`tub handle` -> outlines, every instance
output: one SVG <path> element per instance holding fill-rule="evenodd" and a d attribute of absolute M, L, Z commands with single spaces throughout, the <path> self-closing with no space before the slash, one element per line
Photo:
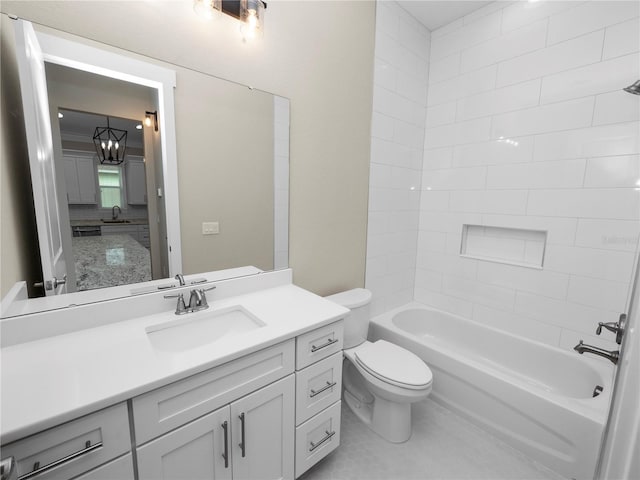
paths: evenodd
<path fill-rule="evenodd" d="M 324 348 L 325 348 L 338 342 L 338 338 L 329 338 L 326 343 L 323 344 L 318 346 L 314 345 L 312 345 L 311 352 L 313 353 Z"/>

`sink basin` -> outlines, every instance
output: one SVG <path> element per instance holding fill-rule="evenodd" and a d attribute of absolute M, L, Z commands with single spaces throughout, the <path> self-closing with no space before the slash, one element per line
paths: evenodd
<path fill-rule="evenodd" d="M 215 342 L 229 339 L 238 335 L 258 329 L 266 325 L 263 322 L 240 305 L 217 310 L 207 310 L 181 315 L 170 321 L 146 327 L 146 332 L 154 348 L 161 350 L 176 352 L 181 352 Z"/>
<path fill-rule="evenodd" d="M 102 224 L 103 223 L 112 224 L 122 224 L 131 223 L 130 220 L 123 219 L 109 220 L 101 219 Z"/>

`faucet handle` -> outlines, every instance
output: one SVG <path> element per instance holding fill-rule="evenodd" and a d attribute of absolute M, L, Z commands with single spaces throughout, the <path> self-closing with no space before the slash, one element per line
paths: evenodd
<path fill-rule="evenodd" d="M 596 330 L 596 334 L 599 335 L 601 334 L 602 330 L 603 327 L 608 330 L 614 333 L 616 333 L 618 329 L 618 327 L 617 323 L 610 322 L 608 323 L 599 322 Z"/>
<path fill-rule="evenodd" d="M 170 295 L 164 295 L 165 300 L 166 299 L 170 299 L 177 298 L 177 301 L 175 313 L 177 315 L 179 315 L 187 313 L 187 306 L 186 306 L 183 293 L 178 293 L 180 294 Z"/>
<path fill-rule="evenodd" d="M 600 321 L 596 330 L 596 334 L 600 335 L 603 327 L 611 332 L 616 334 L 616 343 L 620 345 L 621 344 L 625 329 L 625 325 L 627 316 L 624 313 L 620 315 L 618 322 L 611 322 L 605 323 Z"/>

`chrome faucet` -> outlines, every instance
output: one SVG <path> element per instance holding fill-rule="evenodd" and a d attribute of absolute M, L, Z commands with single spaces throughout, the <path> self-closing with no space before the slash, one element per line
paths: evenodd
<path fill-rule="evenodd" d="M 610 351 L 602 349 L 601 348 L 589 345 L 583 343 L 583 340 L 580 340 L 578 345 L 574 346 L 574 350 L 581 354 L 585 352 L 590 353 L 604 357 L 611 361 L 612 363 L 617 364 L 619 359 L 620 351 Z"/>
<path fill-rule="evenodd" d="M 116 220 L 118 217 L 118 215 L 122 213 L 120 206 L 116 205 L 115 204 L 112 208 L 112 220 Z M 115 213 L 115 209 L 118 209 L 118 213 Z"/>
<path fill-rule="evenodd" d="M 185 284 L 184 276 L 182 274 L 178 273 L 179 274 L 176 274 L 174 278 L 178 280 L 180 286 L 184 286 Z"/>
<path fill-rule="evenodd" d="M 189 304 L 187 305 L 185 301 L 185 294 L 181 293 L 173 295 L 165 295 L 164 298 L 168 299 L 177 298 L 177 303 L 175 313 L 176 315 L 180 315 L 204 310 L 210 308 L 206 298 L 206 292 L 215 289 L 217 286 L 212 286 L 205 289 L 191 289 L 189 296 Z M 184 279 L 178 279 L 181 281 L 181 285 L 184 285 Z"/>

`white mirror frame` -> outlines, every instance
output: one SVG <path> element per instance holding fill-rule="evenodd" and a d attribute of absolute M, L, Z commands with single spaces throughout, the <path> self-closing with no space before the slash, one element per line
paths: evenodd
<path fill-rule="evenodd" d="M 35 31 L 43 53 L 44 61 L 157 89 L 158 93 L 158 114 L 161 127 L 161 144 L 163 175 L 163 195 L 165 204 L 168 254 L 169 277 L 182 272 L 182 265 L 178 185 L 177 153 L 175 128 L 174 89 L 176 85 L 176 72 L 171 70 L 123 55 L 93 47 L 45 33 Z"/>

